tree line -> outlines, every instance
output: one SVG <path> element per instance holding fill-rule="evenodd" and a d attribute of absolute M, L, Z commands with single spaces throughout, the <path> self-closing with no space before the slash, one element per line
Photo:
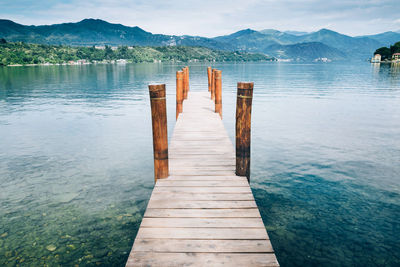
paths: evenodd
<path fill-rule="evenodd" d="M 391 59 L 393 54 L 398 53 L 400 53 L 400 42 L 396 42 L 395 44 L 390 46 L 391 47 L 382 47 L 377 49 L 374 53 L 374 55 L 379 54 L 381 55 L 383 61 L 384 60 L 389 60 Z"/>
<path fill-rule="evenodd" d="M 186 62 L 191 60 L 200 61 L 268 61 L 273 59 L 263 54 L 256 54 L 250 53 L 213 50 L 208 48 L 202 47 L 166 46 L 161 47 L 127 46 L 120 46 L 116 48 L 105 46 L 104 48 L 88 47 L 76 47 L 60 45 L 32 44 L 21 42 L 8 42 L 4 39 L 0 39 L 0 65 L 5 65 L 20 64 L 24 65 L 29 64 L 43 64 L 47 63 L 54 64 L 58 64 L 67 63 L 71 61 L 84 60 L 91 62 L 98 62 L 125 59 L 129 62 L 137 63 L 138 62 L 152 62 L 156 61 L 167 62 L 173 61 L 180 62 Z"/>

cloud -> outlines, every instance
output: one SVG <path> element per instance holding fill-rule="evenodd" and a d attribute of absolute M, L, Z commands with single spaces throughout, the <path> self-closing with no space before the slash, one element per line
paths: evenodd
<path fill-rule="evenodd" d="M 154 33 L 199 35 L 206 36 L 213 36 L 230 33 L 245 28 L 261 29 L 270 28 L 282 30 L 298 30 L 313 31 L 326 27 L 346 34 L 357 35 L 381 32 L 389 30 L 398 30 L 399 21 L 398 8 L 398 0 L 361 0 L 357 1 L 341 0 L 332 1 L 310 0 L 233 0 L 229 1 L 213 0 L 194 1 L 190 0 L 183 1 L 173 0 L 168 1 L 156 0 L 149 1 L 137 0 L 85 0 L 45 0 L 41 1 L 23 0 L 2 0 L 0 4 L 0 17 L 11 19 L 24 24 L 48 24 L 77 21 L 87 18 L 99 18 L 112 22 L 132 26 L 138 26 Z"/>

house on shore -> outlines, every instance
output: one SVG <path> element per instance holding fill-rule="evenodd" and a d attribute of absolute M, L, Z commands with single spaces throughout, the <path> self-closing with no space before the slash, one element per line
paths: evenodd
<path fill-rule="evenodd" d="M 375 54 L 373 58 L 371 58 L 371 63 L 380 63 L 381 61 L 381 55 L 379 54 Z"/>
<path fill-rule="evenodd" d="M 392 63 L 400 63 L 400 53 L 394 53 L 392 56 Z"/>

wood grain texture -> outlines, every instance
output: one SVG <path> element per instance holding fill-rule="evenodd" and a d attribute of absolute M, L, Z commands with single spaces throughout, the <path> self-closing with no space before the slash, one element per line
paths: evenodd
<path fill-rule="evenodd" d="M 240 267 L 249 266 L 279 266 L 279 265 L 274 254 L 270 253 L 230 253 L 232 254 L 224 253 L 160 253 L 138 252 L 133 251 L 130 255 L 126 267 L 143 266 L 204 266 L 210 266 L 214 267 L 225 266 L 235 267 L 236 266 Z"/>
<path fill-rule="evenodd" d="M 163 228 L 226 228 L 264 228 L 263 222 L 256 218 L 144 218 L 141 223 L 141 227 L 145 227 L 150 228 L 154 227 Z"/>
<path fill-rule="evenodd" d="M 135 244 L 134 251 L 163 252 L 175 252 L 194 253 L 198 252 L 219 253 L 274 253 L 273 248 L 268 240 L 206 240 L 184 239 L 175 239 L 171 240 L 161 239 L 136 239 Z"/>
<path fill-rule="evenodd" d="M 179 218 L 183 217 L 184 218 L 260 218 L 260 214 L 257 208 L 245 209 L 150 209 L 148 208 L 145 213 L 144 217 L 153 218 L 167 218 L 172 217 Z"/>
<path fill-rule="evenodd" d="M 193 239 L 208 240 L 206 239 L 215 240 L 222 240 L 226 239 L 231 240 L 239 239 L 250 240 L 262 240 L 269 239 L 265 228 L 177 228 L 179 227 L 171 228 L 158 228 L 154 227 L 152 228 L 140 227 L 136 238 L 143 239 L 150 239 L 154 238 L 167 239 Z"/>
<path fill-rule="evenodd" d="M 183 106 L 183 113 L 179 114 L 168 150 L 169 166 L 169 177 L 157 180 L 126 265 L 128 266 L 279 266 L 251 190 L 247 178 L 235 175 L 236 160 L 235 151 L 221 120 L 219 113 L 215 113 L 215 103 L 210 100 L 209 92 L 190 92 Z M 215 94 L 214 76 L 210 78 L 210 89 Z"/>

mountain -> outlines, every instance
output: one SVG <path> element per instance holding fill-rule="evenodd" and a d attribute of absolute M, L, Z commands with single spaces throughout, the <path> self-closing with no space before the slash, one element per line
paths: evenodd
<path fill-rule="evenodd" d="M 273 45 L 269 47 L 270 55 L 279 58 L 290 59 L 294 59 L 300 61 L 310 61 L 314 60 L 318 58 L 328 58 L 332 60 L 343 60 L 347 58 L 346 54 L 338 49 L 328 46 L 322 43 L 316 42 L 311 42 L 307 43 L 303 43 L 288 45 Z"/>
<path fill-rule="evenodd" d="M 296 31 L 285 31 L 283 32 L 289 34 L 293 35 L 298 36 L 304 35 L 309 33 L 310 32 Z"/>
<path fill-rule="evenodd" d="M 60 44 L 78 46 L 105 45 L 110 45 L 114 46 L 121 45 L 158 46 L 176 45 L 195 46 L 204 46 L 209 48 L 225 50 L 232 50 L 231 45 L 218 43 L 211 39 L 202 37 L 186 36 L 177 36 L 157 34 L 153 34 L 138 27 L 130 27 L 119 24 L 114 24 L 98 19 L 85 19 L 76 23 L 67 23 L 39 26 L 26 26 L 7 20 L 0 20 L 0 36 L 9 41 L 21 41 L 29 43 L 54 44 Z"/>
<path fill-rule="evenodd" d="M 223 43 L 233 45 L 234 49 L 244 51 L 255 52 L 259 52 L 266 53 L 268 47 L 275 44 L 279 44 L 271 35 L 267 35 L 257 31 L 250 29 L 245 29 L 247 30 L 242 30 L 229 35 L 213 38 L 213 40 Z"/>
<path fill-rule="evenodd" d="M 214 38 L 214 40 L 231 44 L 234 47 L 239 50 L 259 52 L 272 55 L 270 49 L 273 45 L 291 45 L 305 43 L 321 43 L 332 48 L 338 49 L 349 56 L 349 57 L 362 59 L 370 57 L 376 49 L 382 46 L 382 43 L 376 40 L 366 37 L 355 38 L 345 35 L 326 29 L 322 29 L 316 32 L 304 34 L 305 35 L 294 35 L 270 29 L 259 31 L 248 29 L 233 34 Z M 305 48 L 309 46 L 297 46 Z"/>
<path fill-rule="evenodd" d="M 306 51 L 317 57 L 327 57 L 323 54 L 335 54 L 332 49 L 340 50 L 344 54 L 353 59 L 365 59 L 370 57 L 376 49 L 399 40 L 397 40 L 400 33 L 390 32 L 375 35 L 354 37 L 345 35 L 326 29 L 311 33 L 292 31 L 283 32 L 272 29 L 257 31 L 250 29 L 242 30 L 228 35 L 211 38 L 196 36 L 182 36 L 155 34 L 146 31 L 138 27 L 130 27 L 119 24 L 110 23 L 97 19 L 85 19 L 80 22 L 38 26 L 25 26 L 9 20 L 0 20 L 0 38 L 4 38 L 9 41 L 21 41 L 29 43 L 81 46 L 104 45 L 116 46 L 120 45 L 137 46 L 201 46 L 218 50 L 240 51 L 261 53 L 272 55 L 281 49 L 288 52 L 284 55 L 292 55 L 296 50 L 302 58 Z M 342 58 L 337 54 L 334 58 Z M 303 53 L 298 49 L 304 49 Z"/>
<path fill-rule="evenodd" d="M 265 30 L 261 30 L 260 32 L 266 35 L 268 35 L 272 37 L 275 41 L 276 42 L 280 44 L 291 44 L 298 43 L 299 37 L 301 35 L 288 34 L 290 33 L 283 32 L 276 30 L 272 30 L 269 29 Z"/>
<path fill-rule="evenodd" d="M 350 56 L 354 58 L 367 58 L 371 56 L 376 49 L 382 46 L 382 43 L 373 39 L 367 37 L 363 37 L 355 38 L 345 35 L 326 29 L 321 29 L 319 31 L 301 36 L 299 36 L 298 42 L 320 42 L 331 47 L 338 49 L 344 52 Z"/>
<path fill-rule="evenodd" d="M 397 32 L 389 31 L 380 34 L 363 36 L 361 37 L 366 37 L 372 39 L 373 39 L 381 43 L 382 43 L 383 46 L 389 46 L 394 44 L 395 43 L 400 41 L 400 32 Z M 358 38 L 360 38 L 359 36 Z"/>

